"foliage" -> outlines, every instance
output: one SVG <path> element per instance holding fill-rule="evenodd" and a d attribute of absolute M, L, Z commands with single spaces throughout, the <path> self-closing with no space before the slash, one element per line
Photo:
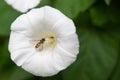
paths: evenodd
<path fill-rule="evenodd" d="M 119 51 L 120 45 L 120 11 L 119 0 L 42 0 L 39 6 L 38 7 L 44 6 L 45 5 L 49 5 L 54 7 L 58 9 L 73 20 L 75 22 L 76 28 L 80 42 L 80 52 L 77 59 L 75 63 L 73 63 L 70 67 L 56 75 L 51 77 L 43 78 L 41 76 L 40 80 L 120 80 L 120 49 Z M 0 52 L 0 60 L 0 80 L 35 80 L 35 78 L 30 74 L 18 67 L 10 60 L 9 53 L 7 47 L 9 38 L 10 30 L 10 26 L 13 21 L 20 15 L 20 13 L 11 8 L 11 7 L 4 2 L 4 0 L 0 0 Z"/>

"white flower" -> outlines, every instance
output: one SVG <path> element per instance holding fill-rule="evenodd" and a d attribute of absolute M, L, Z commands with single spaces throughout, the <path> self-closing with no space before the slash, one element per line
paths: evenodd
<path fill-rule="evenodd" d="M 66 68 L 76 60 L 76 57 L 79 51 L 79 45 L 78 38 L 76 32 L 76 30 L 74 24 L 72 20 L 68 18 L 59 11 L 56 9 L 46 6 L 44 7 L 35 9 L 33 9 L 27 13 L 22 15 L 19 17 L 12 23 L 11 28 L 11 32 L 9 44 L 9 52 L 10 50 L 12 60 L 19 66 L 20 66 L 27 71 L 37 76 L 51 76 L 56 74 L 60 71 Z"/>
<path fill-rule="evenodd" d="M 15 9 L 18 11 L 22 12 L 22 13 L 26 12 L 30 9 L 33 8 L 39 4 L 41 0 L 4 0 Z"/>

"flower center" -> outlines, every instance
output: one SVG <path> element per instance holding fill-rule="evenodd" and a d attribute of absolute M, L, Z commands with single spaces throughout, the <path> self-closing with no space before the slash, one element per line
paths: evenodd
<path fill-rule="evenodd" d="M 49 36 L 47 37 L 41 38 L 37 43 L 36 41 L 35 48 L 40 51 L 47 49 L 49 49 L 53 48 L 56 42 L 56 38 L 53 36 Z"/>

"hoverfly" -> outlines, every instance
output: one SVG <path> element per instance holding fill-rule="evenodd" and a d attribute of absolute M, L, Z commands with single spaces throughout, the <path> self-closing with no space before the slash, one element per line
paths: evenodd
<path fill-rule="evenodd" d="M 45 42 L 45 38 L 43 38 L 40 40 L 39 41 L 35 46 L 35 48 L 43 48 L 43 43 Z"/>

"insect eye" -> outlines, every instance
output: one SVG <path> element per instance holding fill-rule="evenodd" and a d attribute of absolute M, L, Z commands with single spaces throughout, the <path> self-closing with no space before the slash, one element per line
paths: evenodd
<path fill-rule="evenodd" d="M 44 41 L 45 41 L 45 38 L 41 39 Z"/>

